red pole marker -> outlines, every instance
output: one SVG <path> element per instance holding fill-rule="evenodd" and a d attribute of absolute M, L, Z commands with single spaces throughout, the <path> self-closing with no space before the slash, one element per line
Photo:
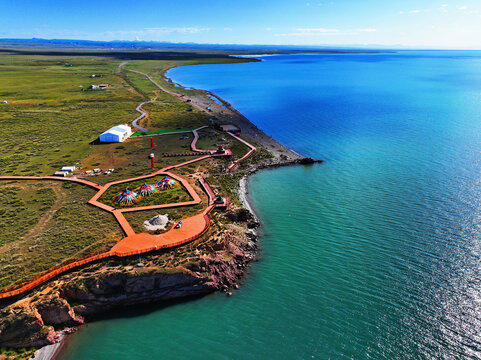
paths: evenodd
<path fill-rule="evenodd" d="M 149 157 L 151 160 L 151 167 L 154 168 L 154 160 L 155 154 L 153 153 L 152 152 L 149 156 Z"/>
<path fill-rule="evenodd" d="M 153 139 L 152 137 L 150 138 L 151 148 L 155 147 L 154 146 Z"/>

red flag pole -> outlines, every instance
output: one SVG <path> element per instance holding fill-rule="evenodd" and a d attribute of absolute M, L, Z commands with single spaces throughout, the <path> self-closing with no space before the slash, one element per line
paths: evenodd
<path fill-rule="evenodd" d="M 154 157 L 151 157 L 151 168 L 154 168 L 155 164 L 154 161 Z"/>
<path fill-rule="evenodd" d="M 154 146 L 153 139 L 152 137 L 150 138 L 151 148 L 155 147 Z"/>

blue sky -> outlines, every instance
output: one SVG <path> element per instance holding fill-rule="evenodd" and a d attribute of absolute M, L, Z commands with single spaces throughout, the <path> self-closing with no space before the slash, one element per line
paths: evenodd
<path fill-rule="evenodd" d="M 102 40 L 135 40 L 208 43 L 275 44 L 317 45 L 375 45 L 448 48 L 481 49 L 481 0 L 340 0 L 324 1 L 310 0 L 306 1 L 294 0 L 185 0 L 181 1 L 107 0 L 1 0 L 0 29 L 0 38 L 51 38 Z"/>

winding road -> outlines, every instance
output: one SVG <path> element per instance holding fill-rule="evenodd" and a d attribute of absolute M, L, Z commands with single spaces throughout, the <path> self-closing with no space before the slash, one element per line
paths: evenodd
<path fill-rule="evenodd" d="M 178 94 L 165 88 L 155 81 L 150 75 L 134 70 L 123 68 L 128 62 L 124 62 L 118 65 L 118 70 L 124 70 L 142 75 L 151 82 L 158 88 L 162 91 L 171 95 L 178 99 L 183 101 L 182 97 Z M 150 131 L 145 128 L 138 125 L 138 121 L 144 118 L 147 114 L 142 108 L 143 105 L 149 103 L 159 103 L 163 101 L 149 100 L 138 105 L 136 110 L 142 114 L 132 122 L 132 126 L 136 128 L 141 132 L 145 132 Z M 204 110 L 202 107 L 192 102 L 191 105 L 199 110 Z"/>
<path fill-rule="evenodd" d="M 147 101 L 142 103 L 137 106 L 136 110 L 142 114 L 134 120 L 133 119 L 132 126 L 136 128 L 140 131 L 143 132 L 145 132 L 149 131 L 149 130 L 138 125 L 138 121 L 144 118 L 147 114 L 142 108 L 143 105 L 147 103 L 159 102 L 161 101 L 150 100 L 152 101 Z"/>

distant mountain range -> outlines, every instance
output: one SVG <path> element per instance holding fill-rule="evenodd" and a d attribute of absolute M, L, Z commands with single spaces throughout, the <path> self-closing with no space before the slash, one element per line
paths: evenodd
<path fill-rule="evenodd" d="M 269 53 L 276 52 L 335 52 L 370 51 L 394 49 L 400 49 L 401 46 L 386 47 L 378 46 L 371 46 L 361 47 L 353 45 L 348 45 L 336 47 L 328 46 L 309 46 L 287 45 L 253 45 L 231 44 L 209 44 L 187 43 L 178 43 L 147 41 L 98 41 L 86 40 L 64 39 L 42 39 L 38 38 L 26 39 L 6 39 L 0 39 L 0 46 L 7 47 L 46 47 L 67 48 L 71 49 L 76 48 L 107 49 L 154 50 L 183 50 L 210 51 L 214 50 L 225 52 L 245 52 L 256 53 L 265 52 Z"/>

